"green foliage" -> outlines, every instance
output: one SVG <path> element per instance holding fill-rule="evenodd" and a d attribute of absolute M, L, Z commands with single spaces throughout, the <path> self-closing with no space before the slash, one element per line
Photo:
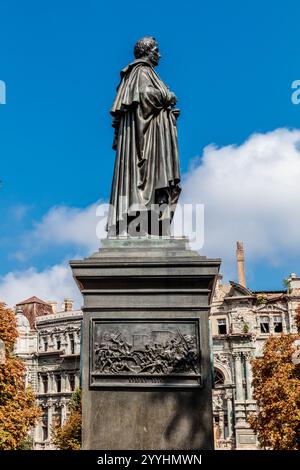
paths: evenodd
<path fill-rule="evenodd" d="M 260 305 L 266 304 L 266 302 L 267 302 L 265 297 L 261 294 L 257 296 L 257 304 Z"/>
<path fill-rule="evenodd" d="M 69 406 L 70 411 L 80 411 L 81 413 L 81 391 L 79 387 L 78 386 L 72 395 Z"/>
<path fill-rule="evenodd" d="M 32 450 L 33 448 L 33 439 L 31 435 L 27 435 L 20 444 L 18 448 L 18 450 Z"/>
<path fill-rule="evenodd" d="M 291 292 L 290 282 L 290 279 L 288 278 L 284 278 L 282 282 L 284 287 L 286 288 L 288 294 L 289 293 Z"/>

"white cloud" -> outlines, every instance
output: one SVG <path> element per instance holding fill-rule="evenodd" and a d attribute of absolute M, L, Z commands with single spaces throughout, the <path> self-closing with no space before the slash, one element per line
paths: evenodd
<path fill-rule="evenodd" d="M 105 230 L 107 211 L 107 204 L 101 203 L 95 203 L 83 208 L 68 207 L 64 205 L 51 207 L 40 221 L 34 223 L 34 228 L 20 235 L 19 249 L 10 256 L 17 260 L 23 262 L 31 258 L 32 256 L 42 252 L 53 246 L 64 246 L 78 250 L 85 256 L 89 255 L 100 247 L 101 239 L 106 237 L 107 234 Z"/>
<path fill-rule="evenodd" d="M 99 240 L 96 235 L 96 228 L 97 224 L 96 211 L 98 204 L 95 203 L 83 209 L 64 206 L 58 206 L 51 208 L 38 224 L 37 222 L 34 230 L 30 235 L 30 237 L 34 238 L 41 244 L 49 244 L 53 245 L 72 244 L 84 247 L 92 250 L 99 246 Z"/>
<path fill-rule="evenodd" d="M 75 307 L 80 308 L 82 304 L 81 295 L 72 276 L 71 271 L 67 263 L 62 263 L 51 267 L 42 271 L 38 271 L 32 267 L 26 270 L 18 272 L 11 272 L 0 278 L 0 300 L 4 302 L 11 307 L 23 300 L 32 296 L 36 296 L 45 301 L 52 300 L 62 302 L 64 298 L 72 298 L 75 302 Z"/>
<path fill-rule="evenodd" d="M 219 148 L 213 145 L 205 147 L 201 160 L 194 162 L 193 168 L 184 176 L 181 202 L 205 203 L 205 242 L 202 253 L 214 257 L 221 256 L 224 262 L 223 266 L 229 273 L 235 272 L 234 263 L 235 242 L 243 239 L 246 252 L 246 257 L 250 262 L 264 260 L 274 265 L 280 265 L 290 257 L 300 255 L 300 131 L 282 128 L 265 134 L 254 134 L 240 146 L 232 145 Z"/>
<path fill-rule="evenodd" d="M 35 226 L 34 230 L 25 233 L 22 237 L 20 248 L 13 256 L 16 260 L 24 262 L 33 255 L 54 246 L 65 245 L 69 253 L 76 249 L 80 254 L 71 256 L 72 259 L 79 259 L 90 254 L 99 248 L 101 239 L 106 236 L 104 218 L 99 218 L 99 204 L 95 203 L 85 208 L 75 208 L 64 206 L 52 207 Z M 74 299 L 75 303 L 79 308 L 82 304 L 81 296 L 70 271 L 67 260 L 61 263 L 40 271 L 33 267 L 20 271 L 13 271 L 0 278 L 0 298 L 11 307 L 16 303 L 34 295 L 44 300 L 54 300 L 60 302 L 66 297 Z M 95 215 L 98 207 L 98 216 Z M 105 208 L 105 204 L 100 206 Z"/>

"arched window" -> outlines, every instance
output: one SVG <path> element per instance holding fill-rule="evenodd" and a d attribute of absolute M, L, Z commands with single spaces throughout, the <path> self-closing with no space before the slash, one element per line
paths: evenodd
<path fill-rule="evenodd" d="M 216 386 L 224 385 L 225 379 L 224 375 L 223 374 L 220 370 L 215 368 L 214 371 L 214 385 Z"/>

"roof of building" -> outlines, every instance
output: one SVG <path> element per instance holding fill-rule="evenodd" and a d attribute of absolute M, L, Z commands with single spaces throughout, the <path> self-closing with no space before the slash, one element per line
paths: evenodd
<path fill-rule="evenodd" d="M 233 289 L 238 291 L 245 295 L 249 296 L 253 296 L 253 292 L 251 290 L 244 286 L 236 282 L 232 281 L 230 281 L 230 285 L 234 288 Z"/>
<path fill-rule="evenodd" d="M 30 329 L 34 328 L 37 317 L 52 314 L 53 312 L 52 306 L 48 303 L 40 299 L 35 296 L 33 296 L 21 302 L 16 304 L 16 306 L 22 306 L 23 313 L 28 320 L 30 325 Z"/>
<path fill-rule="evenodd" d="M 253 294 L 258 295 L 258 294 L 273 295 L 277 295 L 286 294 L 286 290 L 261 290 L 259 291 L 253 291 Z"/>
<path fill-rule="evenodd" d="M 22 305 L 34 303 L 46 305 L 50 305 L 46 302 L 42 300 L 35 296 L 33 296 L 16 304 L 17 306 Z"/>

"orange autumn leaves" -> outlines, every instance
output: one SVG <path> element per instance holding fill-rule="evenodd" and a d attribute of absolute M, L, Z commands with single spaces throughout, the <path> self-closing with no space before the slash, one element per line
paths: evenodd
<path fill-rule="evenodd" d="M 12 450 L 20 448 L 26 439 L 28 431 L 34 426 L 41 413 L 35 402 L 35 398 L 32 392 L 29 388 L 25 389 L 25 367 L 22 361 L 13 355 L 13 346 L 18 335 L 16 325 L 15 315 L 12 310 L 5 307 L 5 304 L 0 303 L 0 339 L 5 343 L 5 363 L 0 365 L 0 450 Z"/>
<path fill-rule="evenodd" d="M 300 337 L 299 335 L 286 334 L 279 337 L 270 337 L 265 344 L 263 357 L 252 361 L 254 397 L 257 401 L 258 409 L 257 415 L 249 418 L 250 425 L 257 434 L 261 447 L 277 450 L 300 450 L 300 364 L 294 364 L 292 361 L 292 355 L 296 348 L 293 342 Z"/>
<path fill-rule="evenodd" d="M 81 402 L 81 392 L 79 388 L 73 393 L 69 407 L 71 413 L 62 427 L 58 425 L 54 426 L 52 433 L 52 442 L 58 449 L 63 450 L 80 450 L 81 446 L 82 419 Z"/>

